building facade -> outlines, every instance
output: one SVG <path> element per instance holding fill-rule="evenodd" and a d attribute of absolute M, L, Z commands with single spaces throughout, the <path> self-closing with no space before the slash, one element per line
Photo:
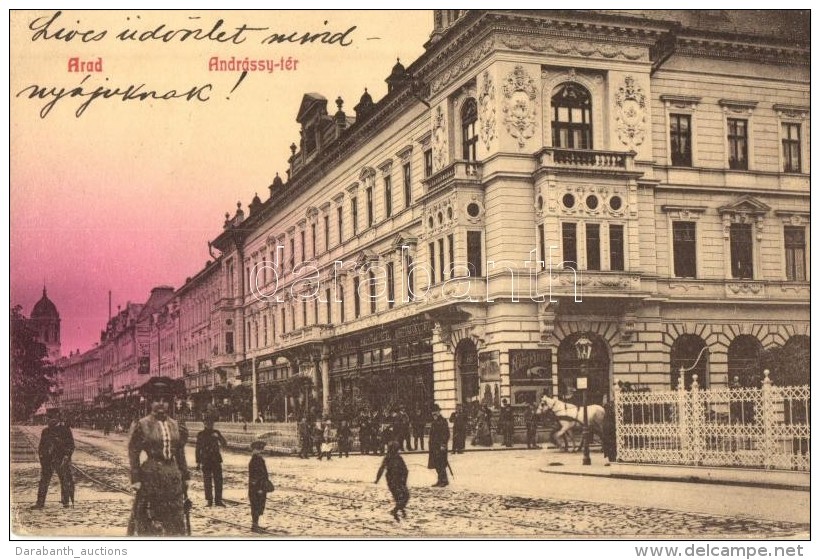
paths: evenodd
<path fill-rule="evenodd" d="M 256 392 L 263 385 L 304 385 L 304 391 L 283 398 L 284 407 L 314 406 L 328 412 L 440 405 L 446 413 L 460 403 L 527 402 L 546 392 L 572 399 L 582 376 L 592 402 L 607 402 L 619 382 L 654 390 L 676 388 L 682 368 L 685 385 L 757 385 L 771 349 L 808 348 L 809 320 L 810 191 L 809 26 L 800 13 L 708 11 L 434 11 L 434 30 L 422 56 L 405 67 L 398 62 L 388 77 L 388 94 L 376 103 L 366 90 L 351 112 L 340 97 L 333 104 L 316 92 L 304 95 L 297 112 L 302 137 L 292 145 L 286 181 L 277 176 L 264 203 L 257 195 L 244 213 L 240 205 L 211 244 L 217 259 L 177 292 L 178 362 L 190 391 L 217 381 L 198 381 L 218 367 L 221 383 L 240 383 Z M 590 360 L 581 364 L 574 346 L 581 336 L 593 342 Z"/>

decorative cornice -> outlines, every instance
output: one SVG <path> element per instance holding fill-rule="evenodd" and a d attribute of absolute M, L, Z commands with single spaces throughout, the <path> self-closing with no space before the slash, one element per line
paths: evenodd
<path fill-rule="evenodd" d="M 699 104 L 702 98 L 699 96 L 694 96 L 670 94 L 660 95 L 660 99 L 667 107 L 674 106 L 680 108 L 694 109 L 697 104 Z"/>
<path fill-rule="evenodd" d="M 745 112 L 751 114 L 758 104 L 759 103 L 756 101 L 732 100 L 728 99 L 719 99 L 718 103 L 724 110 L 728 110 L 739 113 Z"/>
<path fill-rule="evenodd" d="M 345 189 L 348 193 L 350 196 L 354 196 L 357 193 L 359 185 L 359 182 L 354 182 Z"/>
<path fill-rule="evenodd" d="M 398 152 L 396 153 L 396 157 L 403 162 L 405 162 L 411 158 L 413 149 L 413 145 L 409 144 L 403 148 Z"/>
<path fill-rule="evenodd" d="M 388 159 L 377 165 L 378 169 L 384 174 L 388 174 L 391 172 L 392 168 L 393 160 L 392 158 L 388 158 Z"/>
<path fill-rule="evenodd" d="M 781 104 L 774 104 L 772 108 L 782 118 L 788 118 L 804 120 L 810 115 L 810 109 L 808 106 L 804 106 Z"/>

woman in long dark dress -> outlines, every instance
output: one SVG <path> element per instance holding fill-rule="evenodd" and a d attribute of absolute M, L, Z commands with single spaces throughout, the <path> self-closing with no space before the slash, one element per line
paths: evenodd
<path fill-rule="evenodd" d="M 184 450 L 188 432 L 167 414 L 175 393 L 172 381 L 159 380 L 146 385 L 144 390 L 151 403 L 151 413 L 132 424 L 128 444 L 128 450 L 132 485 L 137 494 L 128 527 L 128 535 L 156 536 L 185 535 L 184 501 L 189 475 Z M 141 455 L 144 451 L 148 459 L 140 464 Z"/>

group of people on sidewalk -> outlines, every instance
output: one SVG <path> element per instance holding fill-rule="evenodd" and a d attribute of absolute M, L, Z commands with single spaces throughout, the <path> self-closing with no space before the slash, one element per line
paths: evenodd
<path fill-rule="evenodd" d="M 175 421 L 168 413 L 177 389 L 170 383 L 160 379 L 149 382 L 143 389 L 150 404 L 150 413 L 132 424 L 127 444 L 132 486 L 136 494 L 127 530 L 127 535 L 162 536 L 190 534 L 190 501 L 187 495 L 189 475 L 184 449 L 189 437 L 185 425 Z M 385 454 L 376 475 L 377 484 L 384 474 L 395 503 L 391 513 L 397 521 L 405 515 L 410 496 L 407 482 L 409 473 L 401 451 L 423 449 L 429 420 L 428 469 L 437 471 L 434 487 L 448 487 L 449 453 L 464 453 L 470 422 L 461 405 L 445 420 L 438 405 L 433 405 L 427 417 L 419 410 L 411 417 L 400 407 L 391 416 L 361 413 L 357 421 L 362 454 Z M 70 463 L 74 447 L 74 438 L 68 424 L 56 413 L 51 415 L 40 439 L 41 476 L 35 509 L 43 508 L 50 479 L 56 471 L 61 483 L 61 502 L 66 508 L 73 497 Z M 222 449 L 228 445 L 225 437 L 214 427 L 218 413 L 209 409 L 203 416 L 204 428 L 196 436 L 195 456 L 196 468 L 202 472 L 207 507 L 224 507 L 223 494 Z M 337 427 L 327 418 L 310 423 L 304 417 L 298 425 L 301 458 L 312 456 L 314 448 L 319 460 L 335 451 L 341 456 L 349 456 L 354 434 L 349 422 L 343 419 Z M 252 456 L 248 466 L 248 493 L 253 531 L 260 532 L 259 520 L 264 512 L 267 496 L 274 489 L 262 453 L 266 442 L 258 440 L 251 442 Z M 475 419 L 475 445 L 492 445 L 492 410 L 480 408 Z M 512 408 L 505 399 L 498 414 L 497 426 L 506 447 L 513 446 L 514 421 Z M 524 410 L 528 449 L 539 449 L 535 438 L 540 416 L 533 403 Z M 605 441 L 602 449 L 608 458 L 615 461 L 615 449 Z M 614 432 L 614 422 L 606 427 Z M 452 438 L 452 450 L 447 449 Z"/>

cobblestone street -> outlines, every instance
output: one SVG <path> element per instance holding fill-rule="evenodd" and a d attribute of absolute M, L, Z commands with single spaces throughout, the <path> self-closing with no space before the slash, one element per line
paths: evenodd
<path fill-rule="evenodd" d="M 384 482 L 373 485 L 380 458 L 357 456 L 328 462 L 287 457 L 265 458 L 277 491 L 269 497 L 262 524 L 269 533 L 258 537 L 295 536 L 471 536 L 508 536 L 552 538 L 730 538 L 734 539 L 805 538 L 809 533 L 809 492 L 652 481 L 598 479 L 539 472 L 539 467 L 559 461 L 580 461 L 580 455 L 550 451 L 500 451 L 466 453 L 450 458 L 455 474 L 448 489 L 430 488 L 435 473 L 426 469 L 426 454 L 406 454 L 411 496 L 407 519 L 398 523 L 389 516 L 390 496 Z M 35 500 L 40 465 L 30 462 L 12 463 L 12 531 L 19 536 L 124 536 L 132 501 L 130 496 L 78 477 L 76 507 L 63 509 L 58 502 L 59 488 L 54 477 L 44 511 L 27 509 Z M 193 536 L 252 536 L 246 495 L 248 454 L 229 452 L 225 454 L 225 497 L 229 502 L 228 508 L 207 508 L 204 503 L 201 474 L 193 469 L 189 493 L 194 503 L 191 521 Z M 123 487 L 128 487 L 124 436 L 102 437 L 99 433 L 77 430 L 74 462 L 95 479 Z M 193 468 L 193 451 L 188 446 L 188 461 Z"/>

